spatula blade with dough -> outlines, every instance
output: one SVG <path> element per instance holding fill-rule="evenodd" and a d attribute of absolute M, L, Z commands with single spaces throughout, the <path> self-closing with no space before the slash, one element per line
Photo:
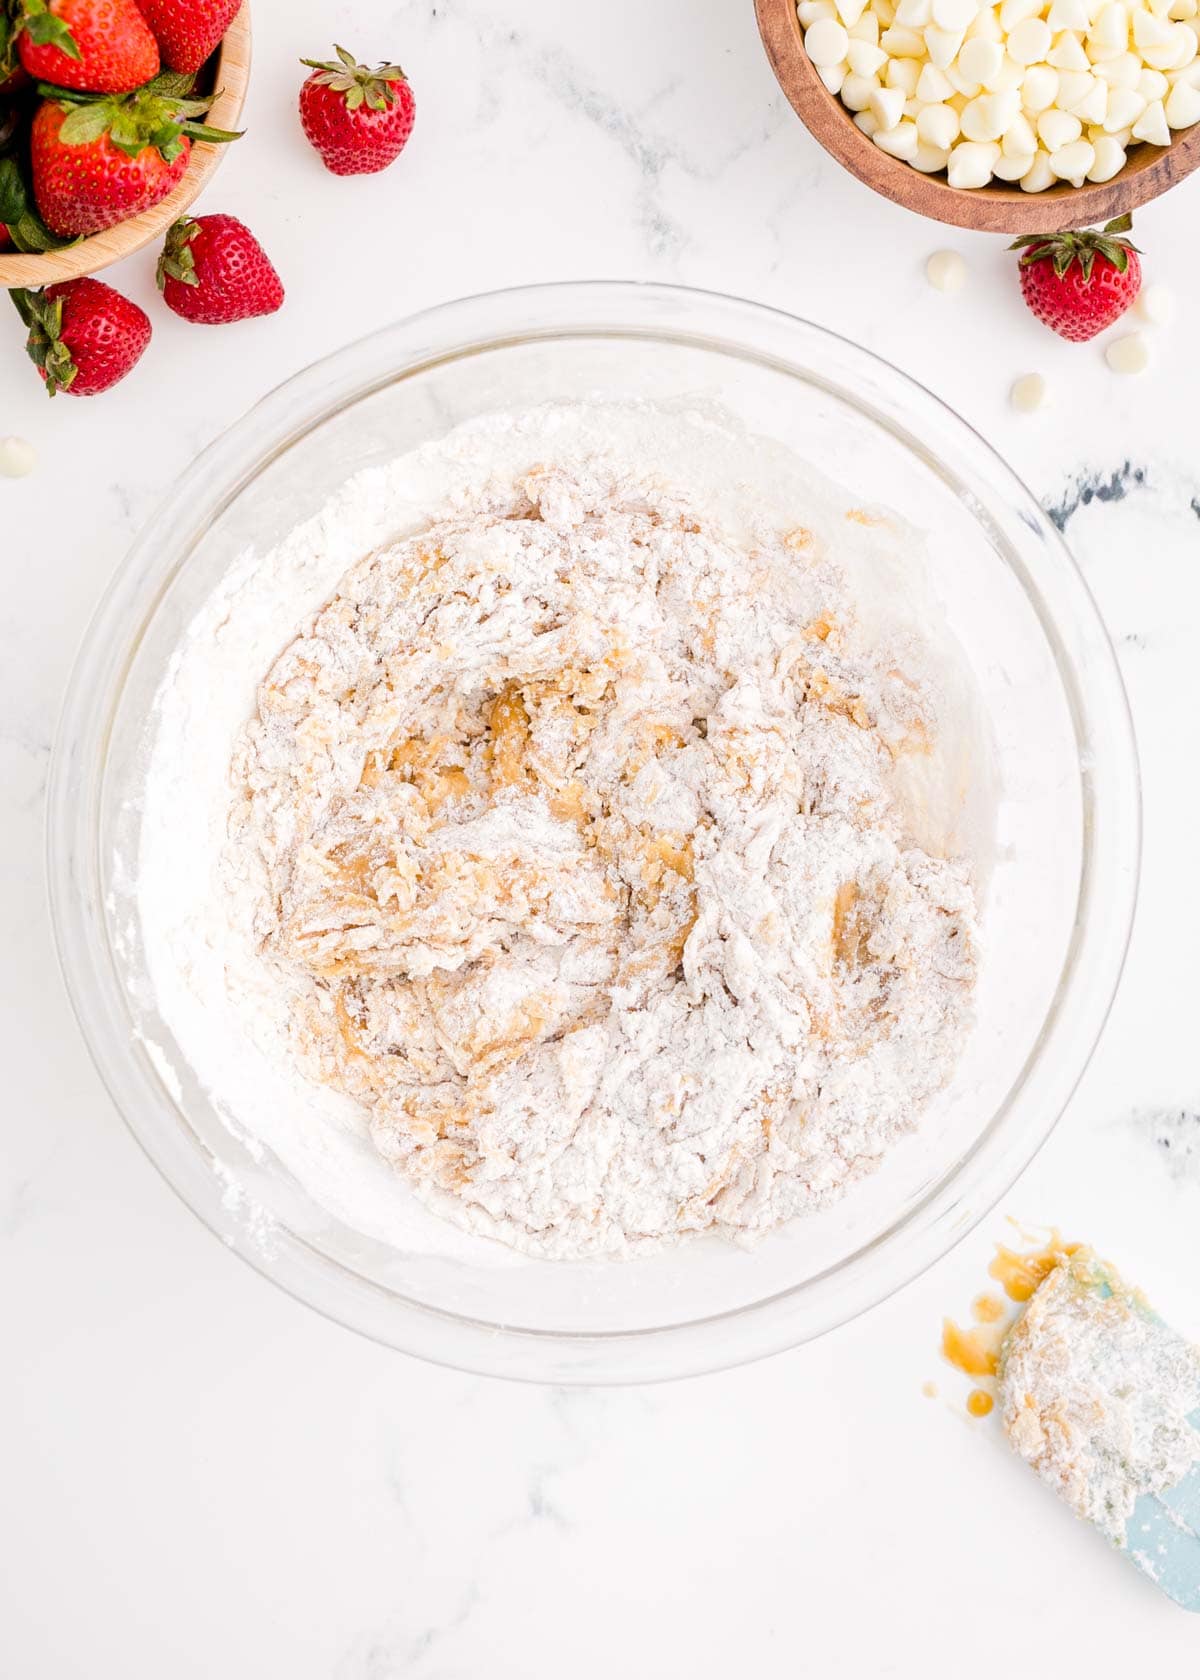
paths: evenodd
<path fill-rule="evenodd" d="M 1003 1342 L 999 1368 L 1002 1421 L 1011 1445 L 1074 1510 L 1097 1528 L 1180 1606 L 1200 1613 L 1200 1351 L 1164 1323 L 1144 1299 L 1089 1248 L 1081 1248 L 1049 1272 Z"/>

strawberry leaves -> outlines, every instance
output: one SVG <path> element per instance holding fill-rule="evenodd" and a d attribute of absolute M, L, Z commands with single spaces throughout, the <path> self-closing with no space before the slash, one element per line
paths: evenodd
<path fill-rule="evenodd" d="M 1008 249 L 1021 251 L 1020 266 L 1024 268 L 1046 260 L 1051 261 L 1056 277 L 1062 280 L 1075 262 L 1079 263 L 1084 283 L 1090 283 L 1097 255 L 1101 256 L 1122 276 L 1128 271 L 1130 253 L 1139 250 L 1126 236 L 1132 231 L 1132 215 L 1126 214 L 1112 220 L 1101 229 L 1065 230 L 1053 235 L 1024 236 L 1013 242 Z"/>
<path fill-rule="evenodd" d="M 199 230 L 197 222 L 188 216 L 177 221 L 170 229 L 157 265 L 156 278 L 159 291 L 165 290 L 167 279 L 173 279 L 186 286 L 197 287 L 199 283 L 191 242 Z"/>
<path fill-rule="evenodd" d="M 167 71 L 130 94 L 116 95 L 82 93 L 40 84 L 40 93 L 67 112 L 58 137 L 67 147 L 93 144 L 106 136 L 113 146 L 131 158 L 137 158 L 148 146 L 157 149 L 166 163 L 174 163 L 183 149 L 183 138 L 223 144 L 239 139 L 241 134 L 212 127 L 198 120 L 210 107 L 216 94 L 205 98 L 190 97 L 194 83 L 193 77 Z"/>
<path fill-rule="evenodd" d="M 358 63 L 345 48 L 335 45 L 338 62 L 301 59 L 301 63 L 319 73 L 311 79 L 316 83 L 343 94 L 348 110 L 355 111 L 366 105 L 369 110 L 384 112 L 397 98 L 392 84 L 407 80 L 400 66 L 387 64 L 371 69 Z"/>
<path fill-rule="evenodd" d="M 35 45 L 53 47 L 75 62 L 82 61 L 82 53 L 71 31 L 63 21 L 51 12 L 45 0 L 17 0 L 10 28 L 13 39 L 23 31 Z"/>
<path fill-rule="evenodd" d="M 61 298 L 50 299 L 44 292 L 15 288 L 9 294 L 21 318 L 28 330 L 27 351 L 34 364 L 45 376 L 47 393 L 51 398 L 60 390 L 68 390 L 79 374 L 67 345 L 62 341 L 63 302 Z"/>

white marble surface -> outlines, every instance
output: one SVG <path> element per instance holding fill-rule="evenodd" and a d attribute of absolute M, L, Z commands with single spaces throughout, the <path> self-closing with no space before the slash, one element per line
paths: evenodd
<path fill-rule="evenodd" d="M 1123 383 L 1107 371 L 1099 348 L 1061 345 L 1023 313 L 1002 241 L 938 230 L 875 198 L 818 152 L 779 96 L 756 39 L 751 0 L 614 0 L 588 8 L 534 0 L 256 0 L 257 62 L 245 139 L 210 188 L 206 207 L 241 213 L 268 243 L 291 289 L 284 315 L 219 336 L 181 323 L 151 304 L 151 262 L 136 259 L 109 277 L 155 310 L 156 345 L 137 377 L 100 402 L 45 401 L 21 357 L 15 316 L 0 345 L 0 431 L 28 435 L 42 453 L 36 478 L 0 485 L 0 1043 L 5 1101 L 0 1166 L 1 1669 L 16 1680 L 242 1680 L 538 1680 L 551 1676 L 791 1673 L 952 1677 L 1194 1671 L 1200 1622 L 1175 1610 L 1074 1521 L 962 1406 L 965 1387 L 937 1365 L 940 1314 L 966 1308 L 1006 1211 L 1085 1235 L 1126 1264 L 1179 1326 L 1200 1337 L 1200 1073 L 1197 1068 L 1195 831 L 1200 812 L 1200 472 L 1194 418 L 1200 365 L 1194 315 L 1157 334 L 1152 373 Z M 1059 514 L 1117 640 L 1142 742 L 1147 816 L 1144 884 L 1130 964 L 1099 1053 L 1051 1143 L 984 1228 L 902 1296 L 814 1346 L 726 1375 L 633 1392 L 557 1392 L 455 1375 L 376 1348 L 285 1298 L 217 1244 L 158 1181 L 101 1091 L 67 1009 L 52 955 L 42 883 L 42 798 L 56 710 L 78 636 L 138 524 L 194 451 L 261 393 L 309 359 L 397 315 L 451 296 L 518 282 L 599 275 L 673 279 L 762 298 L 858 337 L 931 386 L 991 438 Z M 365 55 L 399 55 L 418 90 L 417 134 L 390 176 L 338 184 L 306 152 L 293 113 L 298 59 L 337 36 Z M 1154 275 L 1192 297 L 1200 253 L 1200 174 L 1139 219 Z M 968 258 L 971 285 L 950 301 L 925 286 L 923 258 L 944 243 Z M 1031 368 L 1047 373 L 1056 405 L 1032 420 L 1008 411 L 1008 383 Z"/>

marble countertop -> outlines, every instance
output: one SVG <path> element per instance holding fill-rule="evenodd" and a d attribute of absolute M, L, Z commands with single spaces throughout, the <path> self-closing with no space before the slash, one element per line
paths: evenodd
<path fill-rule="evenodd" d="M 1155 333 L 1153 370 L 1137 380 L 1112 376 L 1098 347 L 1061 344 L 1024 313 L 1003 241 L 939 229 L 872 195 L 821 154 L 783 102 L 759 47 L 750 0 L 616 0 L 586 8 L 533 0 L 256 0 L 256 64 L 244 140 L 222 166 L 204 206 L 243 215 L 271 250 L 291 290 L 283 315 L 220 335 L 183 324 L 152 303 L 152 261 L 136 258 L 107 276 L 153 311 L 156 344 L 138 374 L 100 402 L 45 401 L 22 359 L 15 315 L 3 330 L 0 429 L 29 437 L 41 453 L 36 477 L 0 484 L 0 1040 L 5 1094 L 0 1173 L 0 1430 L 6 1449 L 0 1599 L 4 1672 L 20 1679 L 448 1680 L 801 1673 L 989 1679 L 1073 1670 L 1083 1649 L 1090 1677 L 1195 1669 L 1200 1630 L 1075 1521 L 963 1406 L 965 1387 L 937 1358 L 940 1316 L 967 1307 L 1007 1213 L 1089 1238 L 1140 1279 L 1170 1320 L 1199 1339 L 1200 1085 L 1196 1049 L 1195 831 L 1200 820 L 1200 471 L 1194 417 L 1200 374 L 1194 315 Z M 223 425 L 301 364 L 397 316 L 452 296 L 516 283 L 600 275 L 673 280 L 760 298 L 849 334 L 923 381 L 994 441 L 1056 515 L 1108 618 L 1135 711 L 1146 785 L 1145 879 L 1128 968 L 1100 1049 L 1055 1136 L 984 1227 L 901 1296 L 816 1344 L 725 1375 L 634 1391 L 555 1391 L 453 1374 L 377 1348 L 286 1298 L 211 1238 L 156 1177 L 105 1097 L 72 1021 L 54 964 L 42 879 L 42 804 L 56 711 L 79 636 L 131 537 L 172 478 Z M 293 114 L 299 57 L 325 51 L 333 35 L 366 56 L 399 55 L 418 93 L 415 139 L 389 176 L 338 183 L 307 152 Z M 1149 270 L 1185 297 L 1200 263 L 1200 174 L 1138 218 Z M 923 259 L 944 244 L 964 253 L 971 282 L 953 299 L 927 287 Z M 1054 406 L 1031 418 L 1009 410 L 1008 384 L 1031 369 L 1049 378 Z"/>

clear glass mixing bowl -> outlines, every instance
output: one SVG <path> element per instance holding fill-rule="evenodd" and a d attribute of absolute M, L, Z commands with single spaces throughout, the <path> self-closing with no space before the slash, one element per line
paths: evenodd
<path fill-rule="evenodd" d="M 137 1139 L 186 1204 L 257 1269 L 332 1318 L 404 1351 L 475 1371 L 554 1382 L 625 1382 L 681 1375 L 745 1361 L 814 1337 L 883 1299 L 948 1250 L 1004 1193 L 1054 1126 L 1096 1042 L 1118 979 L 1133 913 L 1139 845 L 1139 791 L 1132 728 L 1114 657 L 1092 600 L 1062 541 L 1027 490 L 978 436 L 926 391 L 880 360 L 818 327 L 742 300 L 660 286 L 593 283 L 523 289 L 459 301 L 398 324 L 306 370 L 266 399 L 199 457 L 148 525 L 102 602 L 78 660 L 61 721 L 49 799 L 49 868 L 54 921 L 67 985 L 100 1074 Z M 832 1210 L 777 1231 L 752 1252 L 708 1239 L 631 1262 L 571 1263 L 520 1259 L 479 1238 L 469 1257 L 448 1258 L 413 1225 L 401 1249 L 372 1239 L 332 1218 L 275 1159 L 246 1149 L 224 1123 L 154 1005 L 133 897 L 150 704 L 182 631 L 232 561 L 250 542 L 263 552 L 321 505 L 352 472 L 405 451 L 472 415 L 594 395 L 714 396 L 756 433 L 780 439 L 859 495 L 892 508 L 928 533 L 928 566 L 954 632 L 968 655 L 989 718 L 1002 786 L 997 853 L 987 895 L 977 1027 L 952 1086 L 921 1128 Z"/>

